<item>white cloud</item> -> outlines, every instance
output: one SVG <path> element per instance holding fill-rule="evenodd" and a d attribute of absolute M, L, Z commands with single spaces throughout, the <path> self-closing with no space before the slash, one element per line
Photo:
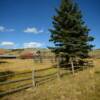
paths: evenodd
<path fill-rule="evenodd" d="M 1 26 L 0 27 L 0 32 L 3 32 L 5 29 L 5 27 Z"/>
<path fill-rule="evenodd" d="M 4 41 L 0 43 L 1 46 L 14 46 L 16 44 L 14 42 Z"/>
<path fill-rule="evenodd" d="M 37 34 L 45 32 L 43 30 L 43 29 L 40 30 L 34 27 L 29 27 L 25 29 L 24 32 L 28 33 L 32 33 Z"/>
<path fill-rule="evenodd" d="M 34 42 L 28 42 L 30 43 L 25 43 L 23 44 L 24 48 L 38 48 L 44 45 L 42 44 L 44 43 Z"/>
<path fill-rule="evenodd" d="M 9 29 L 3 26 L 0 26 L 0 32 L 11 32 L 16 31 L 14 29 L 10 29 L 9 27 Z"/>

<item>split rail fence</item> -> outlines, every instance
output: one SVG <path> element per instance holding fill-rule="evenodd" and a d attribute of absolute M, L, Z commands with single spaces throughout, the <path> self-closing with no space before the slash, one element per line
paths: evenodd
<path fill-rule="evenodd" d="M 58 78 L 58 73 L 57 68 L 53 67 L 49 68 L 39 70 L 35 70 L 27 72 L 20 73 L 16 73 L 4 75 L 1 75 L 0 78 L 2 80 L 4 78 L 8 78 L 6 81 L 1 81 L 0 83 L 0 96 L 2 96 L 16 92 L 18 92 L 18 91 L 32 87 L 35 87 L 44 83 L 51 80 Z M 10 80 L 9 77 L 18 77 L 16 80 L 16 78 L 12 79 L 12 78 Z M 53 72 L 49 74 L 47 72 L 51 70 L 53 70 Z M 6 89 L 2 91 L 2 87 Z M 44 72 L 44 76 L 43 74 Z M 22 79 L 21 77 L 22 75 Z M 14 85 L 14 89 L 13 87 Z"/>
<path fill-rule="evenodd" d="M 0 96 L 2 96 L 16 92 L 18 92 L 18 91 L 26 89 L 31 87 L 35 87 L 44 83 L 51 80 L 56 79 L 60 79 L 61 75 L 62 75 L 61 72 L 62 74 L 61 70 L 63 71 L 63 74 L 66 74 L 66 70 L 62 70 L 63 69 L 65 68 L 59 69 L 59 65 L 54 66 L 56 67 L 45 68 L 47 69 L 33 70 L 28 72 L 14 73 L 2 75 L 0 75 Z M 90 61 L 89 63 L 86 62 L 85 64 L 86 64 L 87 67 L 87 64 L 91 64 L 91 65 L 94 64 Z M 71 73 L 71 70 L 70 71 Z"/>

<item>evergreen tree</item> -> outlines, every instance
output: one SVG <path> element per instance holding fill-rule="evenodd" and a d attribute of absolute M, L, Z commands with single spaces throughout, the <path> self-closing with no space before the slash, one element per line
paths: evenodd
<path fill-rule="evenodd" d="M 77 57 L 84 58 L 88 57 L 88 53 L 91 49 L 94 46 L 90 44 L 90 41 L 93 41 L 94 38 L 91 36 L 89 34 L 90 29 L 88 29 L 88 28 L 85 24 L 85 23 L 82 18 L 82 14 L 78 6 L 75 2 L 72 1 L 74 0 L 61 0 L 61 4 L 59 8 L 57 9 L 56 10 L 56 14 L 57 15 L 53 16 L 53 27 L 54 28 L 50 29 L 51 34 L 50 41 L 54 42 L 55 46 L 50 48 L 53 50 L 51 51 L 55 52 L 56 55 L 60 55 L 65 57 L 68 62 L 69 60 L 69 58 L 73 57 Z"/>

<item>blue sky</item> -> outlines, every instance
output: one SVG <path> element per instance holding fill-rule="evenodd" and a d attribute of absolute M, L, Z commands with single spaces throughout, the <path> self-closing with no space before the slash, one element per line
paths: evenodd
<path fill-rule="evenodd" d="M 31 47 L 38 47 L 45 48 L 53 44 L 49 42 L 49 38 L 50 34 L 48 31 L 48 29 L 52 27 L 52 17 L 55 13 L 55 8 L 59 7 L 60 3 L 60 0 L 0 0 L 0 48 L 21 48 L 26 47 L 24 48 Z M 100 48 L 99 40 L 100 38 L 100 24 L 99 26 L 100 22 L 100 0 L 76 0 L 76 1 L 79 5 L 84 17 L 83 18 L 90 29 L 91 29 L 90 34 L 94 36 L 95 37 L 95 41 L 93 43 L 95 46 L 95 48 Z"/>

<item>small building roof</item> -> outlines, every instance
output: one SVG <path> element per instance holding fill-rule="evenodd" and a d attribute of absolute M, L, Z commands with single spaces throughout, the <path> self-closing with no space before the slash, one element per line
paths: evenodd
<path fill-rule="evenodd" d="M 6 55 L 0 55 L 0 58 L 16 58 L 18 56 L 14 55 L 10 55 L 4 54 Z"/>

